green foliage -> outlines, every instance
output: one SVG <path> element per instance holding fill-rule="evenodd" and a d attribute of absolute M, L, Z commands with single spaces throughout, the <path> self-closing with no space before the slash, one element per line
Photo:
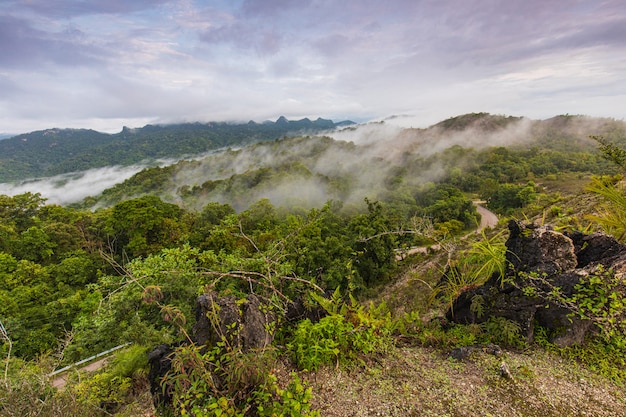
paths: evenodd
<path fill-rule="evenodd" d="M 294 272 L 300 277 L 309 279 L 326 289 L 347 288 L 349 279 L 355 273 L 352 269 L 353 245 L 352 236 L 346 231 L 348 219 L 338 213 L 340 206 L 328 202 L 321 210 L 313 209 L 305 215 L 289 215 L 281 227 L 281 233 L 290 237 L 285 240 L 285 251 L 289 260 L 294 266 Z"/>
<path fill-rule="evenodd" d="M 428 322 L 424 322 L 413 313 L 407 313 L 402 317 L 395 320 L 394 335 L 401 340 L 413 343 L 420 346 L 430 347 L 434 347 L 447 350 L 459 347 L 474 345 L 480 341 L 483 330 L 477 325 L 467 325 L 455 324 L 449 325 L 436 320 Z"/>
<path fill-rule="evenodd" d="M 358 275 L 368 287 L 383 283 L 395 267 L 395 250 L 397 246 L 395 233 L 390 232 L 394 230 L 393 221 L 382 203 L 366 200 L 369 213 L 353 216 L 348 226 L 351 236 L 358 236 L 354 245 L 355 257 L 353 265 Z"/>
<path fill-rule="evenodd" d="M 622 170 L 626 170 L 626 150 L 619 147 L 600 136 L 592 135 L 591 138 L 599 143 L 599 149 L 604 157 L 606 159 L 619 166 Z"/>
<path fill-rule="evenodd" d="M 28 363 L 17 360 L 11 361 L 9 378 L 0 382 L 0 415 L 4 417 L 34 417 L 83 416 L 104 417 L 105 413 L 80 401 L 72 390 L 60 391 L 51 387 L 45 374 L 50 369 L 48 361 L 44 358 Z"/>
<path fill-rule="evenodd" d="M 338 289 L 331 300 L 320 302 L 330 314 L 315 324 L 306 319 L 297 324 L 291 339 L 287 344 L 287 348 L 292 359 L 299 368 L 311 371 L 316 370 L 321 366 L 333 364 L 338 365 L 352 363 L 362 355 L 386 351 L 391 343 L 390 335 L 393 324 L 384 304 L 375 308 L 372 304 L 368 310 L 351 297 L 349 302 L 339 302 Z"/>
<path fill-rule="evenodd" d="M 183 212 L 177 205 L 166 203 L 154 196 L 147 196 L 125 201 L 118 204 L 111 209 L 105 221 L 104 230 L 109 237 L 109 241 L 114 243 L 113 252 L 120 257 L 123 253 L 131 259 L 137 257 L 155 253 L 163 248 L 172 247 L 178 244 L 185 231 L 181 218 Z"/>
<path fill-rule="evenodd" d="M 288 348 L 295 363 L 302 369 L 313 371 L 317 370 L 320 365 L 338 363 L 342 353 L 352 353 L 352 347 L 348 335 L 354 331 L 354 327 L 340 315 L 332 315 L 323 318 L 317 323 L 313 324 L 310 320 L 306 319 L 299 323 L 294 333 L 293 340 L 288 344 Z"/>
<path fill-rule="evenodd" d="M 4 195 L 0 195 L 0 217 L 6 225 L 13 226 L 18 233 L 19 233 L 36 224 L 36 218 L 40 209 L 46 200 L 38 193 L 32 193 L 29 192 L 11 197 Z"/>
<path fill-rule="evenodd" d="M 135 381 L 144 379 L 147 372 L 147 348 L 142 346 L 134 345 L 117 354 L 109 365 L 95 374 L 86 378 L 81 379 L 77 384 L 71 387 L 78 400 L 95 408 L 105 407 L 109 412 L 117 408 L 122 404 L 128 402 L 128 397 Z"/>
<path fill-rule="evenodd" d="M 616 382 L 622 385 L 626 384 L 626 351 L 610 340 L 600 337 L 590 337 L 581 344 L 575 344 L 565 347 L 560 347 L 550 342 L 550 335 L 547 329 L 537 326 L 535 329 L 535 342 L 540 346 L 548 351 L 553 352 L 563 357 L 571 360 L 574 365 L 581 365 L 608 379 Z"/>
<path fill-rule="evenodd" d="M 506 271 L 507 264 L 506 257 L 506 247 L 503 241 L 503 235 L 500 233 L 488 238 L 483 231 L 482 239 L 472 244 L 470 249 L 463 255 L 463 262 L 471 264 L 475 266 L 473 273 L 480 279 L 485 280 L 491 278 L 495 273 L 499 277 L 503 277 Z"/>
<path fill-rule="evenodd" d="M 210 266 L 216 260 L 211 252 L 202 252 L 186 245 L 181 248 L 165 249 L 158 254 L 148 256 L 144 259 L 136 258 L 120 270 L 125 275 L 113 276 L 103 276 L 92 288 L 92 294 L 101 301 L 97 303 L 97 310 L 75 323 L 77 334 L 67 350 L 66 355 L 76 360 L 120 343 L 133 342 L 142 345 L 157 344 L 161 340 L 171 340 L 179 335 L 181 328 L 174 323 L 163 323 L 160 307 L 149 302 L 147 289 L 154 289 L 161 305 L 166 305 L 180 312 L 181 317 L 192 317 L 195 300 L 201 289 L 208 281 L 207 277 L 201 273 L 201 268 Z M 181 329 L 189 330 L 191 324 L 187 324 Z"/>
<path fill-rule="evenodd" d="M 113 376 L 106 373 L 99 373 L 81 382 L 75 387 L 76 395 L 80 400 L 93 407 L 98 407 L 102 404 L 106 404 L 109 409 L 115 407 L 122 402 L 130 389 L 132 384 L 131 379 L 127 377 Z"/>
<path fill-rule="evenodd" d="M 482 336 L 490 342 L 508 347 L 523 348 L 526 344 L 521 335 L 521 327 L 517 322 L 501 317 L 491 317 L 481 324 L 485 334 Z"/>
<path fill-rule="evenodd" d="M 519 185 L 507 183 L 498 185 L 495 189 L 488 191 L 482 193 L 481 197 L 486 200 L 489 208 L 497 212 L 504 213 L 510 212 L 511 210 L 525 207 L 535 199 L 537 195 L 537 191 L 535 183 L 529 182 L 524 185 Z"/>
<path fill-rule="evenodd" d="M 431 302 L 437 298 L 442 299 L 450 308 L 456 298 L 465 291 L 480 285 L 493 276 L 503 277 L 506 269 L 506 250 L 501 233 L 488 238 L 483 232 L 482 239 L 472 244 L 468 250 L 459 254 L 457 260 L 451 261 L 444 273 L 444 276 L 431 295 Z"/>
<path fill-rule="evenodd" d="M 526 285 L 523 290 L 527 296 L 536 297 L 553 303 L 569 310 L 571 316 L 576 316 L 584 320 L 589 320 L 597 326 L 603 339 L 608 343 L 622 349 L 626 347 L 626 304 L 623 300 L 626 293 L 626 281 L 623 276 L 615 273 L 611 270 L 607 270 L 601 265 L 597 265 L 594 272 L 583 278 L 574 286 L 574 292 L 570 295 L 565 295 L 562 289 L 551 284 L 544 275 L 533 273 L 523 275 Z"/>
<path fill-rule="evenodd" d="M 460 225 L 452 232 L 457 232 L 474 226 L 477 222 L 477 216 L 476 209 L 471 200 L 456 187 L 446 183 L 441 184 L 427 184 L 421 188 L 419 192 L 415 195 L 415 202 L 423 207 L 418 211 L 418 214 L 432 219 L 434 223 L 444 223 L 449 222 L 448 227 L 455 222 Z"/>
<path fill-rule="evenodd" d="M 172 368 L 162 381 L 163 390 L 171 395 L 173 400 L 173 411 L 176 415 L 211 416 L 242 416 L 250 410 L 261 416 L 315 416 L 320 415 L 310 409 L 311 389 L 306 387 L 295 373 L 291 373 L 291 378 L 284 388 L 280 387 L 276 376 L 270 367 L 273 357 L 272 351 L 266 350 L 258 352 L 245 353 L 228 347 L 222 342 L 218 342 L 214 347 L 205 350 L 193 345 L 178 347 L 172 358 Z"/>
<path fill-rule="evenodd" d="M 598 326 L 606 340 L 621 349 L 626 349 L 626 303 L 624 299 L 626 292 L 626 278 L 609 270 L 605 270 L 603 266 L 599 265 L 595 273 L 584 278 L 575 286 L 573 295 L 567 301 L 576 307 L 575 313 L 582 319 L 590 320 Z"/>
<path fill-rule="evenodd" d="M 618 240 L 623 241 L 626 239 L 626 194 L 621 176 L 605 176 L 601 177 L 593 177 L 591 182 L 586 189 L 602 198 L 604 204 L 596 209 L 597 214 L 587 216 L 587 218 L 601 225 L 607 233 L 614 235 Z"/>
<path fill-rule="evenodd" d="M 271 373 L 267 376 L 266 380 L 262 386 L 253 394 L 254 400 L 257 405 L 257 412 L 259 417 L 273 417 L 277 416 L 294 417 L 313 417 L 320 416 L 319 411 L 311 410 L 310 401 L 312 397 L 312 389 L 304 384 L 296 373 L 292 371 L 291 379 L 285 389 L 279 387 L 277 377 Z"/>

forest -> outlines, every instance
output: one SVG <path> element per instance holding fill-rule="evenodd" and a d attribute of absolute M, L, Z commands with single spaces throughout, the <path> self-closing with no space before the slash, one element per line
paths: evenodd
<path fill-rule="evenodd" d="M 626 125 L 616 121 L 589 122 L 593 129 L 581 130 L 585 118 L 563 116 L 529 126 L 531 134 L 524 142 L 438 146 L 434 141 L 472 129 L 472 136 L 494 137 L 521 121 L 510 117 L 473 114 L 447 120 L 427 131 L 406 130 L 389 142 L 359 142 L 324 136 L 279 137 L 200 158 L 147 169 L 100 194 L 68 206 L 50 204 L 39 194 L 0 195 L 0 353 L 3 365 L 0 415 L 88 415 L 299 416 L 320 415 L 311 375 L 321 369 L 365 369 L 375 375 L 378 363 L 405 346 L 442 350 L 490 343 L 518 352 L 535 348 L 593 369 L 597 376 L 620 388 L 626 383 L 623 326 L 624 303 L 611 291 L 618 332 L 591 341 L 584 347 L 560 349 L 551 344 L 547 333 L 530 346 L 511 322 L 494 320 L 481 328 L 429 319 L 445 311 L 464 290 L 481 284 L 505 269 L 504 226 L 509 219 L 526 219 L 586 233 L 604 230 L 623 240 L 626 225 L 619 187 L 626 159 Z M 232 298 L 241 307 L 254 295 L 267 315 L 277 318 L 266 326 L 272 340 L 264 349 L 250 353 L 219 331 L 216 341 L 195 344 L 196 300 L 203 294 Z M 91 375 L 74 374 L 63 391 L 55 390 L 48 376 L 52 371 L 108 349 L 130 343 L 104 369 Z M 173 346 L 171 369 L 161 381 L 170 403 L 154 405 L 148 389 L 148 353 L 161 344 Z M 474 233 L 481 221 L 475 204 L 483 204 L 502 219 L 495 229 Z M 287 312 L 299 303 L 308 313 L 323 311 L 322 318 L 289 320 Z M 406 275 L 423 287 L 393 292 Z M 343 159 L 342 164 L 324 162 L 330 154 Z M 422 254 L 406 255 L 411 248 L 430 248 Z M 380 153 L 392 143 L 395 155 Z M 47 174 L 60 172 L 62 161 Z M 209 314 L 215 328 L 221 325 Z"/>
<path fill-rule="evenodd" d="M 166 158 L 176 159 L 199 154 L 225 147 L 244 146 L 251 143 L 279 138 L 285 136 L 293 136 L 303 132 L 317 132 L 353 124 L 349 120 L 337 123 L 319 118 L 314 121 L 307 119 L 292 121 L 282 117 L 275 122 L 228 123 L 224 122 L 190 123 L 163 125 L 147 125 L 141 128 L 131 128 L 125 127 L 118 134 L 108 134 L 86 129 L 49 129 L 19 135 L 0 141 L 0 182 L 55 175 L 114 165 L 129 165 Z"/>

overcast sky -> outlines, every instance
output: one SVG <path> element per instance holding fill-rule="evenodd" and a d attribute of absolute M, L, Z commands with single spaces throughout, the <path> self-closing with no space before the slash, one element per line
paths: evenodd
<path fill-rule="evenodd" d="M 423 127 L 461 113 L 482 111 L 541 119 L 564 113 L 624 118 L 626 111 L 626 1 L 615 0 L 229 0 L 0 0 L 0 132 L 19 133 L 54 127 L 91 128 L 108 132 L 154 123 L 221 120 L 248 121 L 276 120 L 277 116 L 364 120 L 380 118 L 395 114 L 410 115 L 412 126 Z"/>

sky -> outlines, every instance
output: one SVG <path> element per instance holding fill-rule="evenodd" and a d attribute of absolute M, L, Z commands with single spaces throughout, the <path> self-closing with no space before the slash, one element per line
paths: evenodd
<path fill-rule="evenodd" d="M 576 114 L 623 119 L 626 112 L 626 2 L 619 0 L 241 0 L 0 0 L 0 133 L 22 133 L 49 128 L 91 128 L 105 132 L 118 132 L 125 126 L 192 121 L 237 121 L 312 118 L 363 121 L 401 115 L 397 120 L 414 127 L 424 127 L 453 116 L 475 111 L 542 119 L 561 114 Z"/>

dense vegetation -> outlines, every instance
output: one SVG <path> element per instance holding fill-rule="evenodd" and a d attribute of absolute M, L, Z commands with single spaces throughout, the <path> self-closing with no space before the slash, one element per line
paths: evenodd
<path fill-rule="evenodd" d="M 512 140 L 524 143 L 505 147 L 480 145 L 475 148 L 458 144 L 470 141 L 481 134 L 488 136 L 485 142 L 498 143 L 514 134 L 501 129 L 519 130 L 510 126 L 521 121 L 517 119 L 478 114 L 451 119 L 426 130 L 408 130 L 403 134 L 371 143 L 347 142 L 326 137 L 296 137 L 257 144 L 238 150 L 231 150 L 192 161 L 183 161 L 164 167 L 147 168 L 125 181 L 85 201 L 76 207 L 88 208 L 110 206 L 124 200 L 144 195 L 158 195 L 164 200 L 192 210 L 200 210 L 207 201 L 217 201 L 242 211 L 261 198 L 268 198 L 275 205 L 292 209 L 320 207 L 328 200 L 339 201 L 347 206 L 360 205 L 365 197 L 388 204 L 398 217 L 434 216 L 436 221 L 459 221 L 465 229 L 474 223 L 469 206 L 464 207 L 458 200 L 469 194 L 487 201 L 490 208 L 502 214 L 523 207 L 534 198 L 537 179 L 554 180 L 565 174 L 585 175 L 614 173 L 616 169 L 597 152 L 594 141 L 582 134 L 581 120 L 564 116 L 539 123 Z M 601 130 L 611 140 L 619 141 L 624 135 L 624 124 L 607 121 Z M 467 138 L 445 139 L 472 124 L 486 130 L 470 130 Z M 449 141 L 452 145 L 437 152 L 431 151 L 431 143 Z"/>
<path fill-rule="evenodd" d="M 0 141 L 0 182 L 4 182 L 56 175 L 114 165 L 130 165 L 162 158 L 175 159 L 203 153 L 220 148 L 244 146 L 251 143 L 270 140 L 303 132 L 316 132 L 350 124 L 351 122 L 336 123 L 325 119 L 290 121 L 282 117 L 275 122 L 237 124 L 220 122 L 167 125 L 148 125 L 142 128 L 133 129 L 125 127 L 119 134 L 107 134 L 85 129 L 51 129 L 24 134 Z"/>
<path fill-rule="evenodd" d="M 296 372 L 279 381 L 274 369 L 286 357 L 297 371 L 313 371 L 325 367 L 364 365 L 372 354 L 383 355 L 402 343 L 445 348 L 490 342 L 514 349 L 525 346 L 511 322 L 492 320 L 482 327 L 446 326 L 420 318 L 448 305 L 464 287 L 482 282 L 503 266 L 502 233 L 476 240 L 466 237 L 480 221 L 472 200 L 483 199 L 499 215 L 536 215 L 572 228 L 566 196 L 541 186 L 619 172 L 604 157 L 624 142 L 623 125 L 606 122 L 604 154 L 595 151 L 596 142 L 571 133 L 579 119 L 564 117 L 534 127 L 533 146 L 450 146 L 429 154 L 412 147 L 401 149 L 400 157 L 386 158 L 374 144 L 362 145 L 319 136 L 282 139 L 160 168 L 148 168 L 122 184 L 75 207 L 49 206 L 39 194 L 0 197 L 0 354 L 6 361 L 0 415 L 36 415 L 22 399 L 37 396 L 50 415 L 106 415 L 122 410 L 145 382 L 146 351 L 161 343 L 179 343 L 192 333 L 195 299 L 201 293 L 212 292 L 242 300 L 253 292 L 268 310 L 280 317 L 293 299 L 324 309 L 326 317 L 317 322 L 278 323 L 274 346 L 263 352 L 246 353 L 223 341 L 203 349 L 190 343 L 177 348 L 168 381 L 172 387 L 173 407 L 159 412 L 198 416 L 241 415 L 317 415 L 311 407 L 311 390 Z M 442 247 L 446 255 L 436 262 L 434 275 L 417 277 L 432 290 L 418 306 L 401 314 L 383 303 L 366 308 L 361 301 L 379 296 L 406 268 L 421 264 L 422 255 L 402 261 L 402 249 L 432 245 Z M 46 383 L 39 384 L 38 366 L 45 372 L 128 341 L 134 344 L 102 373 L 75 383 L 63 394 L 55 394 Z M 477 114 L 451 119 L 433 128 L 447 132 L 475 126 L 497 132 L 520 120 Z M 595 350 L 584 351 L 592 358 L 624 358 L 597 340 Z M 436 283 L 445 269 L 459 274 L 443 286 Z M 356 157 L 324 164 L 323 156 Z M 626 382 L 623 371 L 609 375 L 617 384 Z M 289 193 L 289 198 L 276 201 L 276 189 Z M 203 182 L 180 182 L 180 178 L 206 178 Z M 613 189 L 616 179 L 599 183 Z M 309 190 L 309 195 L 296 194 L 295 190 Z"/>

